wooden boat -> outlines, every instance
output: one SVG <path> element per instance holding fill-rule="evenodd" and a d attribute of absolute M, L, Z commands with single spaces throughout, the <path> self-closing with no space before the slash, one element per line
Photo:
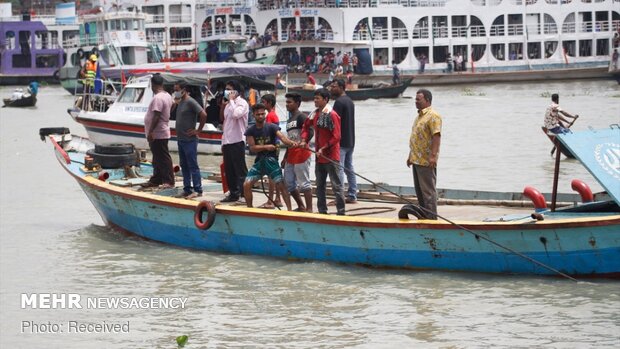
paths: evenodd
<path fill-rule="evenodd" d="M 564 155 L 568 158 L 575 158 L 575 155 L 565 146 L 561 143 L 555 141 L 556 137 L 550 133 L 546 127 L 542 126 L 542 130 L 549 139 L 554 145 L 554 147 L 552 151 L 552 155 L 553 155 L 553 151 L 557 148 Z"/>
<path fill-rule="evenodd" d="M 397 98 L 402 94 L 411 83 L 412 78 L 404 79 L 399 85 L 383 85 L 378 87 L 364 86 L 363 85 L 356 89 L 347 89 L 346 94 L 353 100 L 364 100 L 372 98 L 376 99 L 385 98 Z M 288 88 L 289 92 L 299 93 L 301 96 L 303 101 L 313 101 L 315 89 L 307 89 L 299 87 Z"/>
<path fill-rule="evenodd" d="M 181 247 L 226 253 L 268 256 L 287 259 L 324 261 L 382 267 L 509 274 L 550 275 L 560 274 L 567 277 L 620 277 L 620 171 L 613 161 L 620 159 L 620 129 L 569 134 L 558 136 L 562 142 L 574 144 L 590 139 L 588 150 L 580 151 L 580 159 L 600 181 L 613 200 L 576 204 L 553 211 L 538 206 L 536 214 L 530 209 L 507 208 L 503 215 L 489 207 L 475 206 L 470 212 L 473 216 L 487 214 L 495 217 L 466 218 L 453 221 L 446 218 L 453 206 L 440 206 L 440 220 L 413 220 L 397 217 L 393 211 L 382 217 L 366 214 L 355 216 L 339 216 L 250 208 L 226 204 L 215 204 L 209 201 L 222 198 L 218 183 L 203 182 L 204 197 L 190 200 L 173 197 L 182 189 L 157 189 L 152 192 L 136 190 L 136 185 L 147 180 L 152 167 L 143 162 L 135 168 L 137 161 L 130 148 L 124 155 L 114 149 L 99 156 L 104 160 L 120 156 L 129 163 L 116 163 L 107 170 L 92 164 L 92 159 L 85 160 L 86 153 L 95 156 L 107 146 L 95 146 L 86 139 L 70 135 L 68 129 L 41 129 L 41 137 L 49 135 L 55 154 L 61 165 L 78 183 L 107 225 L 152 240 Z M 523 192 L 535 201 L 546 201 L 530 188 Z M 587 190 L 581 196 L 588 199 Z"/>
<path fill-rule="evenodd" d="M 37 101 L 36 96 L 37 95 L 31 94 L 27 94 L 17 99 L 5 98 L 3 99 L 4 105 L 4 107 L 30 107 L 35 106 Z"/>

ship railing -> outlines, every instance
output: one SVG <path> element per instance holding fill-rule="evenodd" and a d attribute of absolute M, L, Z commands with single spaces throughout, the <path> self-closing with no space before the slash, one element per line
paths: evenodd
<path fill-rule="evenodd" d="M 104 112 L 114 103 L 118 96 L 121 85 L 118 81 L 103 79 L 96 79 L 95 81 L 101 82 L 102 86 L 100 93 L 95 93 L 84 85 L 83 91 L 79 94 L 77 90 L 78 86 L 76 86 L 74 106 L 86 111 Z"/>
<path fill-rule="evenodd" d="M 188 45 L 192 44 L 192 39 L 190 38 L 170 38 L 170 45 Z"/>
<path fill-rule="evenodd" d="M 145 23 L 149 24 L 158 23 L 165 23 L 165 15 L 161 14 L 150 14 L 147 18 L 145 22 Z"/>
<path fill-rule="evenodd" d="M 543 26 L 544 34 L 556 34 L 558 33 L 558 29 L 556 23 L 545 23 Z"/>
<path fill-rule="evenodd" d="M 516 36 L 523 35 L 524 32 L 522 24 L 508 24 L 507 27 L 507 31 L 509 36 Z"/>
<path fill-rule="evenodd" d="M 467 26 L 453 26 L 452 29 L 452 37 L 467 37 L 468 33 L 467 30 Z"/>
<path fill-rule="evenodd" d="M 575 33 L 576 31 L 576 23 L 574 22 L 567 22 L 569 23 L 564 23 L 562 26 L 562 33 Z"/>
<path fill-rule="evenodd" d="M 427 27 L 414 27 L 413 31 L 412 32 L 412 39 L 417 39 L 428 38 L 429 36 L 429 28 Z"/>
<path fill-rule="evenodd" d="M 447 38 L 448 36 L 448 27 L 446 26 L 441 26 L 437 27 L 433 27 L 433 37 L 436 38 Z"/>
<path fill-rule="evenodd" d="M 504 36 L 505 30 L 504 25 L 492 25 L 490 28 L 490 36 Z"/>
<path fill-rule="evenodd" d="M 484 37 L 486 36 L 486 32 L 484 26 L 480 25 L 476 25 L 478 26 L 470 26 L 470 36 L 473 37 Z"/>
<path fill-rule="evenodd" d="M 619 31 L 620 31 L 620 20 L 616 20 L 611 22 L 612 31 L 616 32 Z"/>
<path fill-rule="evenodd" d="M 406 28 L 394 28 L 393 27 L 392 32 L 393 39 L 408 39 L 408 35 L 407 30 Z"/>
<path fill-rule="evenodd" d="M 173 14 L 169 15 L 169 22 L 172 23 L 187 23 L 192 21 L 191 15 L 185 14 Z"/>
<path fill-rule="evenodd" d="M 374 41 L 375 40 L 387 40 L 388 38 L 388 29 L 386 28 L 378 27 L 374 27 L 372 31 Z"/>
<path fill-rule="evenodd" d="M 165 35 L 164 32 L 152 32 L 148 34 L 147 35 L 147 42 L 152 43 L 157 43 L 164 42 Z"/>

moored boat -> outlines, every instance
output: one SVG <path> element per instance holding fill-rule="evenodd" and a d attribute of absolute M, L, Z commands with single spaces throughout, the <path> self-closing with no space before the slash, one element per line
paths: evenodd
<path fill-rule="evenodd" d="M 541 209 L 533 217 L 530 211 L 514 210 L 496 217 L 450 221 L 441 214 L 439 220 L 413 220 L 394 217 L 354 216 L 334 216 L 300 212 L 275 211 L 175 198 L 176 189 L 164 189 L 148 192 L 136 190 L 136 185 L 149 179 L 136 174 L 148 175 L 150 167 L 145 165 L 131 171 L 121 165 L 116 168 L 102 169 L 85 160 L 85 155 L 94 145 L 87 140 L 69 135 L 68 130 L 50 136 L 56 156 L 62 166 L 78 183 L 108 225 L 156 241 L 181 247 L 227 253 L 259 255 L 289 259 L 326 261 L 384 267 L 507 274 L 556 275 L 579 278 L 590 277 L 620 277 L 620 177 L 613 161 L 620 159 L 620 147 L 617 143 L 620 128 L 609 130 L 598 130 L 558 136 L 560 140 L 579 153 L 579 157 L 608 191 L 613 200 L 580 204 L 553 211 Z M 215 198 L 205 189 L 205 199 Z M 473 211 L 474 215 L 484 211 L 481 207 Z M 54 132 L 41 132 L 43 136 Z"/>
<path fill-rule="evenodd" d="M 396 98 L 402 95 L 402 94 L 410 84 L 413 79 L 409 78 L 396 85 L 382 84 L 377 84 L 377 86 L 369 86 L 359 85 L 354 88 L 347 88 L 345 93 L 353 100 L 379 99 L 386 98 Z M 298 87 L 294 88 L 288 88 L 289 92 L 294 92 L 300 94 L 303 101 L 309 101 L 313 100 L 315 90 L 305 88 Z"/>

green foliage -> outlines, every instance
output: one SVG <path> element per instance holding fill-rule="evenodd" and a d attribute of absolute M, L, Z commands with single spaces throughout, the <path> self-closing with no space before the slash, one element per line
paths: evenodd
<path fill-rule="evenodd" d="M 473 89 L 468 87 L 463 89 L 462 94 L 464 96 L 484 96 L 487 94 L 482 92 L 477 92 Z"/>
<path fill-rule="evenodd" d="M 184 335 L 176 337 L 176 341 L 179 347 L 181 348 L 185 346 L 187 344 L 188 340 L 189 337 L 187 335 Z"/>

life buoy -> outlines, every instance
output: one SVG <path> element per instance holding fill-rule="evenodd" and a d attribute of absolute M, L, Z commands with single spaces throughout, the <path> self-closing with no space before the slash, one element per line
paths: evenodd
<path fill-rule="evenodd" d="M 207 230 L 213 225 L 215 218 L 216 213 L 214 204 L 209 201 L 201 201 L 195 209 L 194 220 L 196 227 L 202 230 Z M 207 219 L 203 222 L 202 217 L 203 213 L 206 209 L 207 213 Z"/>
<path fill-rule="evenodd" d="M 250 49 L 245 52 L 245 56 L 248 61 L 252 61 L 256 59 L 257 55 L 256 51 L 254 49 Z"/>
<path fill-rule="evenodd" d="M 82 48 L 80 48 L 77 50 L 77 54 L 80 59 L 83 59 L 84 57 L 84 52 Z"/>

